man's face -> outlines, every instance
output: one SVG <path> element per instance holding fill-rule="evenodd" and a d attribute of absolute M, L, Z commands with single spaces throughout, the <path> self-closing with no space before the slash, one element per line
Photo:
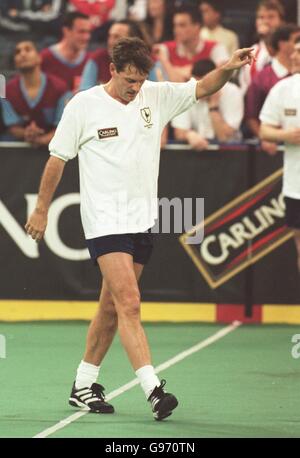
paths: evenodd
<path fill-rule="evenodd" d="M 41 61 L 40 55 L 32 42 L 28 41 L 24 41 L 17 44 L 15 49 L 14 58 L 15 68 L 21 72 L 31 71 L 36 67 L 40 65 Z"/>
<path fill-rule="evenodd" d="M 111 26 L 108 33 L 108 41 L 107 46 L 108 44 L 108 51 L 110 55 L 111 53 L 113 48 L 118 41 L 119 39 L 129 37 L 130 32 L 129 27 L 127 24 L 120 24 L 116 23 Z"/>
<path fill-rule="evenodd" d="M 73 26 L 70 28 L 64 27 L 63 29 L 65 38 L 68 42 L 71 47 L 73 47 L 77 51 L 81 51 L 85 50 L 88 46 L 90 40 L 91 34 L 91 25 L 89 19 L 78 18 L 73 22 Z"/>
<path fill-rule="evenodd" d="M 141 74 L 135 67 L 131 65 L 127 65 L 122 71 L 118 72 L 113 64 L 111 64 L 111 71 L 112 77 L 114 84 L 115 89 L 118 96 L 121 100 L 128 103 L 134 100 L 139 92 L 143 84 L 147 78 L 149 74 Z"/>
<path fill-rule="evenodd" d="M 196 40 L 199 36 L 200 28 L 200 24 L 196 23 L 193 23 L 191 18 L 189 14 L 183 14 L 175 14 L 173 21 L 173 25 L 175 40 L 183 44 L 189 43 L 191 41 Z"/>
<path fill-rule="evenodd" d="M 263 7 L 258 10 L 256 17 L 256 25 L 257 33 L 262 37 L 266 36 L 268 33 L 272 32 L 278 27 L 282 24 L 282 20 L 278 12 L 279 11 L 268 9 L 267 9 Z"/>
<path fill-rule="evenodd" d="M 203 2 L 200 6 L 200 12 L 201 10 L 204 25 L 208 27 L 213 27 L 217 25 L 220 21 L 220 13 L 215 10 L 214 9 L 209 3 Z"/>
<path fill-rule="evenodd" d="M 296 43 L 294 46 L 294 50 L 291 56 L 292 64 L 292 72 L 293 74 L 300 73 L 300 43 Z"/>
<path fill-rule="evenodd" d="M 294 32 L 296 33 L 291 34 L 289 40 L 281 42 L 280 46 L 281 52 L 285 54 L 286 57 L 291 58 L 292 53 L 293 55 L 295 45 L 295 41 L 299 36 L 299 32 Z"/>
<path fill-rule="evenodd" d="M 165 4 L 164 0 L 148 0 L 147 5 L 149 15 L 153 18 L 161 17 L 164 15 L 165 11 Z"/>

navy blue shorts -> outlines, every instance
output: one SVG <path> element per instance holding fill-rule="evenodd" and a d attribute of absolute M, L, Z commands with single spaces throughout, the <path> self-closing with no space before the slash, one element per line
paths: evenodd
<path fill-rule="evenodd" d="M 300 200 L 287 197 L 284 198 L 284 199 L 286 207 L 286 223 L 288 227 L 296 229 L 300 229 Z"/>
<path fill-rule="evenodd" d="M 149 232 L 130 234 L 118 234 L 103 236 L 86 240 L 90 255 L 96 266 L 97 264 L 97 258 L 103 255 L 114 252 L 122 252 L 127 253 L 133 256 L 133 262 L 144 265 L 148 263 L 153 249 L 153 234 Z"/>

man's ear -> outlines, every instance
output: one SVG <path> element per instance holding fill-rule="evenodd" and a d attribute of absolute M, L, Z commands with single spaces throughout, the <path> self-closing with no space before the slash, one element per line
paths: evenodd
<path fill-rule="evenodd" d="M 115 64 L 111 63 L 110 62 L 109 68 L 111 75 L 114 76 L 117 72 Z"/>

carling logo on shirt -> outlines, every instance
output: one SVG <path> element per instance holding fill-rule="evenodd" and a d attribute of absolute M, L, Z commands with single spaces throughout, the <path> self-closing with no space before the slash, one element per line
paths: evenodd
<path fill-rule="evenodd" d="M 117 127 L 111 127 L 113 128 L 108 128 L 98 129 L 98 136 L 100 140 L 103 139 L 114 137 L 115 137 L 119 136 Z"/>
<path fill-rule="evenodd" d="M 297 109 L 289 108 L 290 109 L 285 109 L 284 112 L 285 116 L 297 116 Z"/>

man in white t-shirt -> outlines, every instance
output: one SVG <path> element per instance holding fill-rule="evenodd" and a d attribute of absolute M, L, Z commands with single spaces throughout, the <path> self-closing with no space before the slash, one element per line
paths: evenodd
<path fill-rule="evenodd" d="M 79 161 L 82 222 L 87 243 L 92 258 L 99 266 L 103 278 L 99 310 L 90 325 L 84 357 L 79 365 L 69 401 L 72 406 L 88 406 L 93 413 L 114 413 L 114 407 L 105 401 L 103 386 L 96 383 L 101 363 L 118 329 L 120 338 L 152 409 L 154 418 L 159 421 L 169 416 L 178 403 L 176 397 L 163 389 L 165 381 L 160 382 L 152 366 L 149 346 L 140 319 L 140 294 L 138 284 L 143 268 L 150 258 L 152 245 L 150 229 L 157 218 L 157 185 L 159 165 L 161 131 L 170 119 L 192 106 L 199 98 L 207 96 L 220 89 L 230 78 L 234 70 L 252 62 L 251 48 L 236 51 L 228 62 L 198 82 L 192 80 L 186 83 L 155 83 L 146 81 L 152 65 L 150 51 L 144 42 L 136 38 L 123 38 L 114 46 L 110 68 L 112 79 L 105 85 L 96 86 L 74 96 L 67 106 L 49 147 L 51 156 L 46 165 L 41 183 L 36 207 L 25 226 L 28 233 L 37 241 L 41 240 L 46 229 L 48 208 L 63 172 L 65 163 L 78 155 Z"/>
<path fill-rule="evenodd" d="M 261 123 L 260 136 L 262 140 L 285 143 L 283 183 L 283 195 L 285 196 L 286 212 L 286 220 L 287 226 L 294 229 L 294 235 L 298 256 L 298 268 L 300 274 L 300 38 L 297 38 L 295 42 L 294 51 L 291 57 L 292 61 L 292 72 L 293 76 L 287 78 L 279 82 L 271 89 L 263 106 L 260 116 Z"/>
<path fill-rule="evenodd" d="M 172 120 L 171 125 L 175 129 L 174 134 L 176 140 L 183 140 L 188 142 L 192 148 L 200 151 L 206 149 L 210 140 L 215 140 L 221 143 L 228 143 L 241 141 L 241 137 L 240 127 L 244 113 L 244 102 L 242 93 L 240 88 L 231 82 L 227 82 L 219 92 L 215 93 L 209 97 L 203 98 L 189 109 Z M 201 79 L 207 74 L 216 68 L 215 64 L 210 60 L 203 60 L 195 63 L 192 72 L 192 76 L 197 80 Z"/>

